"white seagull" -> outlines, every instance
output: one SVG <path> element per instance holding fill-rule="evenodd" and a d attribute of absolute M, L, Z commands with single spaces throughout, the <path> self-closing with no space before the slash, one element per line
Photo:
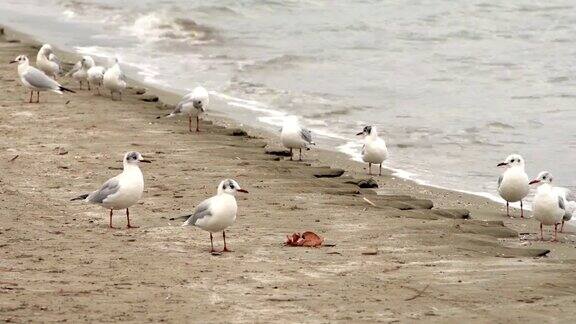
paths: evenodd
<path fill-rule="evenodd" d="M 87 80 L 88 75 L 87 72 L 90 68 L 94 66 L 95 64 L 94 60 L 89 56 L 82 56 L 81 60 L 76 63 L 72 69 L 67 75 L 71 74 L 73 79 L 80 83 L 80 88 L 81 90 L 84 82 L 88 83 L 88 90 L 90 90 L 90 86 Z"/>
<path fill-rule="evenodd" d="M 289 116 L 284 122 L 281 132 L 281 141 L 283 145 L 290 150 L 290 160 L 293 160 L 293 149 L 299 149 L 299 160 L 302 161 L 302 149 L 315 144 L 312 139 L 311 131 L 305 128 L 301 127 L 296 116 Z"/>
<path fill-rule="evenodd" d="M 60 61 L 56 55 L 53 52 L 52 46 L 48 44 L 44 44 L 38 52 L 36 62 L 38 69 L 42 71 L 47 75 L 55 79 L 60 72 L 61 68 L 60 67 Z"/>
<path fill-rule="evenodd" d="M 119 63 L 117 59 L 115 59 L 115 64 L 107 70 L 105 72 L 103 78 L 103 86 L 111 92 L 111 97 L 114 101 L 114 94 L 117 93 L 119 94 L 119 100 L 121 100 L 122 93 L 127 86 L 126 82 L 126 78 L 121 69 Z"/>
<path fill-rule="evenodd" d="M 378 137 L 377 130 L 375 126 L 365 126 L 362 132 L 360 132 L 356 135 L 365 135 L 364 144 L 362 151 L 362 157 L 363 161 L 368 163 L 369 167 L 368 174 L 371 174 L 371 164 L 379 164 L 379 175 L 381 175 L 382 165 L 383 161 L 388 158 L 388 151 L 384 139 Z"/>
<path fill-rule="evenodd" d="M 562 219 L 561 227 L 560 232 L 562 233 L 565 222 L 570 221 L 573 215 L 576 210 L 576 195 L 570 190 L 566 188 L 560 187 L 554 187 L 554 189 L 559 196 L 564 200 L 565 213 Z"/>
<path fill-rule="evenodd" d="M 238 192 L 248 193 L 248 191 L 241 188 L 235 180 L 230 179 L 226 179 L 219 184 L 216 195 L 201 202 L 196 208 L 193 214 L 185 216 L 188 218 L 182 226 L 196 226 L 210 233 L 211 247 L 211 253 L 215 253 L 213 242 L 213 233 L 222 231 L 224 244 L 223 252 L 231 252 L 231 250 L 227 249 L 225 237 L 225 230 L 235 222 L 237 213 L 237 204 L 235 196 Z"/>
<path fill-rule="evenodd" d="M 538 188 L 532 204 L 533 206 L 533 214 L 534 218 L 540 221 L 541 240 L 543 240 L 543 225 L 554 225 L 554 237 L 553 241 L 557 241 L 557 229 L 558 225 L 562 220 L 566 212 L 564 199 L 559 194 L 556 188 L 551 185 L 553 179 L 551 174 L 547 170 L 539 173 L 535 179 L 529 182 L 531 184 L 538 184 Z"/>
<path fill-rule="evenodd" d="M 77 200 L 83 200 L 90 203 L 97 204 L 105 208 L 110 210 L 109 219 L 109 227 L 114 228 L 112 224 L 113 210 L 126 209 L 127 224 L 127 228 L 133 228 L 138 227 L 130 225 L 129 208 L 138 202 L 142 196 L 144 188 L 144 180 L 143 175 L 139 167 L 139 162 L 152 163 L 148 160 L 144 159 L 139 152 L 127 152 L 124 157 L 123 162 L 123 172 L 107 181 L 97 190 L 89 194 L 84 194 L 72 199 L 72 201 Z"/>
<path fill-rule="evenodd" d="M 103 84 L 103 80 L 104 74 L 106 70 L 104 67 L 95 65 L 93 66 L 87 70 L 87 80 L 89 88 L 92 84 L 92 87 L 96 89 L 96 90 L 99 96 L 100 92 L 100 88 Z"/>
<path fill-rule="evenodd" d="M 509 203 L 520 201 L 521 211 L 521 218 L 523 218 L 523 199 L 529 194 L 529 178 L 525 171 L 525 161 L 519 154 L 512 154 L 507 157 L 505 161 L 498 164 L 498 167 L 504 166 L 507 168 L 499 178 L 498 181 L 498 191 L 500 195 L 506 202 L 507 212 L 507 216 L 510 216 L 509 209 Z"/>
<path fill-rule="evenodd" d="M 18 63 L 18 74 L 23 85 L 27 88 L 31 90 L 30 98 L 29 102 L 32 103 L 33 92 L 36 91 L 38 96 L 37 97 L 36 103 L 39 103 L 39 95 L 40 91 L 51 91 L 60 94 L 64 91 L 75 93 L 73 91 L 62 86 L 57 82 L 46 75 L 46 74 L 34 67 L 30 66 L 27 56 L 23 55 L 19 55 L 17 58 L 9 63 Z"/>
<path fill-rule="evenodd" d="M 196 132 L 199 132 L 199 116 L 204 113 L 207 109 L 209 104 L 209 92 L 204 88 L 200 86 L 194 88 L 192 92 L 186 94 L 176 106 L 173 112 L 165 117 L 172 117 L 178 115 L 188 115 L 189 121 L 189 131 L 192 132 L 192 117 L 196 117 Z"/>

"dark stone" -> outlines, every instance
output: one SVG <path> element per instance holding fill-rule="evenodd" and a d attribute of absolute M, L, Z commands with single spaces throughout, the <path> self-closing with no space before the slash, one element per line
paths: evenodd
<path fill-rule="evenodd" d="M 146 89 L 142 88 L 136 88 L 138 89 L 134 89 L 134 93 L 138 95 L 142 95 L 146 93 Z"/>
<path fill-rule="evenodd" d="M 234 129 L 230 131 L 230 135 L 233 136 L 248 136 L 248 134 L 245 130 L 239 129 Z"/>
<path fill-rule="evenodd" d="M 290 155 L 290 151 L 281 149 L 274 149 L 266 148 L 265 153 L 266 154 L 277 156 L 284 156 L 289 157 Z"/>
<path fill-rule="evenodd" d="M 468 219 L 470 218 L 470 214 L 469 210 L 465 209 L 433 209 L 432 212 L 437 215 L 445 218 L 458 219 Z"/>
<path fill-rule="evenodd" d="M 144 95 L 139 99 L 146 102 L 158 102 L 159 100 L 158 96 L 154 95 Z"/>
<path fill-rule="evenodd" d="M 313 172 L 313 176 L 317 178 L 333 178 L 342 176 L 344 174 L 345 170 L 339 168 L 321 167 L 317 167 Z"/>
<path fill-rule="evenodd" d="M 499 221 L 486 221 L 469 220 L 465 221 L 462 221 L 454 225 L 454 231 L 462 233 L 469 233 L 485 235 L 492 236 L 498 238 L 513 238 L 518 237 L 518 232 L 504 226 L 503 222 Z"/>
<path fill-rule="evenodd" d="M 377 188 L 379 187 L 377 182 L 372 178 L 368 179 L 366 179 L 362 180 L 357 183 L 358 187 L 363 188 Z"/>

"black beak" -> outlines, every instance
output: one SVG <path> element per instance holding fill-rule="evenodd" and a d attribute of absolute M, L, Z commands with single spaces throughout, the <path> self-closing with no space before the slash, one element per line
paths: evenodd
<path fill-rule="evenodd" d="M 14 60 L 12 61 L 10 61 L 9 64 L 12 64 L 17 62 L 19 61 Z"/>
<path fill-rule="evenodd" d="M 530 181 L 529 184 L 530 185 L 537 183 L 538 183 L 541 181 L 537 179 L 534 180 Z"/>
<path fill-rule="evenodd" d="M 246 193 L 250 193 L 246 190 L 244 189 L 237 189 L 238 192 Z"/>
<path fill-rule="evenodd" d="M 363 130 L 362 132 L 360 132 L 356 134 L 357 136 L 362 135 L 364 134 Z"/>
<path fill-rule="evenodd" d="M 502 163 L 498 163 L 497 166 L 498 167 L 505 166 L 509 164 L 505 162 L 500 162 Z"/>
<path fill-rule="evenodd" d="M 151 163 L 151 161 L 146 159 L 142 159 L 138 161 L 140 162 L 147 163 Z"/>

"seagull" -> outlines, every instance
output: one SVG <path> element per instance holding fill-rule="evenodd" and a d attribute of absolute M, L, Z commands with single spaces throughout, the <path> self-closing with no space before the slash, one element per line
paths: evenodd
<path fill-rule="evenodd" d="M 187 219 L 182 226 L 196 226 L 210 233 L 211 247 L 211 253 L 216 253 L 213 244 L 213 233 L 222 231 L 224 244 L 223 252 L 231 252 L 231 250 L 227 249 L 225 237 L 225 230 L 235 222 L 237 213 L 237 204 L 235 196 L 237 192 L 248 193 L 248 191 L 241 188 L 235 180 L 227 179 L 220 182 L 216 195 L 201 202 L 196 208 L 193 214 L 186 215 Z"/>
<path fill-rule="evenodd" d="M 38 52 L 36 62 L 37 68 L 47 75 L 56 79 L 56 77 L 60 72 L 60 61 L 57 56 L 53 52 L 53 50 L 50 44 L 44 44 Z"/>
<path fill-rule="evenodd" d="M 127 224 L 127 228 L 137 228 L 130 224 L 129 211 L 129 207 L 137 203 L 142 196 L 144 187 L 144 180 L 143 175 L 139 167 L 139 162 L 147 163 L 151 163 L 151 161 L 144 159 L 139 152 L 127 152 L 124 157 L 123 162 L 123 172 L 105 182 L 100 189 L 88 194 L 84 194 L 72 199 L 72 201 L 79 200 L 99 205 L 110 210 L 109 219 L 109 228 L 114 228 L 112 224 L 113 210 L 126 209 Z"/>
<path fill-rule="evenodd" d="M 92 85 L 97 91 L 98 95 L 100 94 L 100 87 L 102 86 L 103 82 L 103 77 L 106 70 L 103 66 L 93 66 L 87 70 L 87 78 L 88 86 Z"/>
<path fill-rule="evenodd" d="M 505 161 L 498 164 L 497 167 L 506 166 L 507 168 L 499 178 L 498 181 L 498 191 L 500 195 L 506 202 L 507 212 L 507 216 L 510 216 L 509 209 L 509 203 L 520 201 L 521 211 L 521 218 L 524 218 L 523 211 L 523 199 L 528 195 L 529 189 L 529 178 L 525 171 L 525 161 L 519 154 L 512 154 L 507 157 Z"/>
<path fill-rule="evenodd" d="M 561 227 L 560 232 L 563 232 L 564 223 L 571 220 L 573 215 L 576 210 L 576 195 L 570 190 L 566 188 L 560 187 L 554 187 L 555 192 L 563 199 L 565 208 L 565 213 L 562 219 Z"/>
<path fill-rule="evenodd" d="M 75 93 L 73 91 L 62 86 L 57 82 L 49 77 L 41 71 L 34 67 L 30 66 L 28 58 L 26 55 L 20 55 L 9 63 L 18 63 L 18 74 L 23 85 L 31 90 L 30 98 L 29 102 L 32 103 L 32 97 L 35 90 L 38 94 L 36 103 L 39 103 L 39 95 L 40 91 L 51 91 L 60 94 L 64 91 Z"/>
<path fill-rule="evenodd" d="M 207 110 L 209 103 L 209 92 L 204 88 L 200 86 L 194 88 L 193 91 L 185 95 L 177 105 L 173 112 L 165 117 L 171 117 L 184 114 L 188 115 L 189 121 L 189 131 L 192 132 L 192 117 L 196 116 L 196 132 L 199 132 L 199 116 Z"/>
<path fill-rule="evenodd" d="M 368 163 L 369 167 L 368 174 L 372 175 L 371 174 L 371 164 L 379 164 L 379 175 L 381 175 L 382 165 L 383 161 L 388 158 L 388 152 L 385 141 L 382 138 L 378 137 L 377 130 L 375 126 L 365 126 L 362 132 L 357 133 L 357 135 L 365 135 L 364 145 L 362 149 L 362 157 L 363 161 Z"/>
<path fill-rule="evenodd" d="M 562 220 L 566 213 L 565 201 L 559 194 L 556 188 L 551 185 L 553 178 L 549 171 L 544 171 L 539 173 L 535 179 L 529 182 L 530 185 L 534 184 L 538 184 L 538 188 L 532 204 L 533 206 L 533 215 L 540 223 L 541 240 L 543 240 L 543 225 L 554 225 L 554 239 L 551 241 L 557 241 L 557 226 Z"/>
<path fill-rule="evenodd" d="M 103 86 L 111 92 L 111 97 L 114 101 L 114 93 L 119 93 L 119 100 L 121 100 L 122 93 L 126 86 L 126 78 L 121 69 L 120 68 L 119 63 L 117 59 L 115 59 L 115 63 L 112 67 L 105 71 L 103 78 Z"/>
<path fill-rule="evenodd" d="M 311 131 L 300 126 L 298 120 L 295 116 L 289 116 L 285 121 L 281 131 L 281 142 L 285 147 L 290 149 L 290 160 L 293 161 L 293 149 L 299 149 L 299 160 L 302 161 L 302 148 L 308 148 L 308 145 L 312 145 L 316 144 L 312 141 Z"/>
<path fill-rule="evenodd" d="M 82 56 L 81 60 L 76 63 L 72 69 L 67 75 L 71 75 L 74 80 L 78 81 L 80 85 L 80 89 L 82 89 L 83 82 L 86 81 L 88 85 L 88 90 L 91 90 L 90 85 L 87 80 L 88 75 L 87 74 L 88 70 L 95 65 L 94 60 L 89 56 Z"/>

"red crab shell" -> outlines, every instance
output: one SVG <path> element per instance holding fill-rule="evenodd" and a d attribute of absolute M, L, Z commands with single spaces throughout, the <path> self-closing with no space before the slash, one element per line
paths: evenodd
<path fill-rule="evenodd" d="M 307 231 L 300 235 L 299 233 L 294 233 L 291 235 L 287 235 L 287 240 L 284 245 L 291 246 L 298 246 L 313 247 L 317 247 L 321 246 L 324 240 L 323 238 L 311 231 Z"/>

